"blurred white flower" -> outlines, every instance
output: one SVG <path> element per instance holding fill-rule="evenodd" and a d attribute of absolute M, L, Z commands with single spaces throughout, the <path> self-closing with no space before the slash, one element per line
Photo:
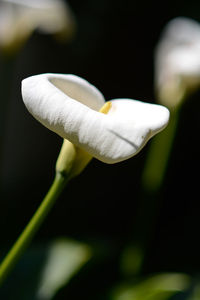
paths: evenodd
<path fill-rule="evenodd" d="M 169 110 L 160 105 L 150 104 L 130 99 L 117 99 L 111 100 L 111 107 L 106 115 L 98 112 L 105 102 L 103 95 L 92 85 L 85 80 L 74 75 L 50 74 L 41 74 L 24 79 L 22 83 L 22 97 L 27 108 L 32 115 L 45 126 L 84 150 L 101 161 L 108 163 L 114 163 L 122 161 L 131 157 L 138 153 L 150 138 L 163 129 L 167 125 L 169 118 Z"/>
<path fill-rule="evenodd" d="M 47 34 L 54 34 L 58 36 L 62 37 L 66 39 L 70 37 L 73 33 L 75 28 L 75 20 L 73 15 L 67 4 L 62 0 L 0 0 L 0 48 L 4 51 L 13 51 L 21 46 L 35 29 Z"/>
<path fill-rule="evenodd" d="M 178 17 L 168 23 L 164 31 L 155 53 L 155 83 L 158 96 L 160 103 L 169 107 L 175 107 L 180 104 L 184 97 L 200 85 L 200 24 L 194 20 L 182 17 Z"/>

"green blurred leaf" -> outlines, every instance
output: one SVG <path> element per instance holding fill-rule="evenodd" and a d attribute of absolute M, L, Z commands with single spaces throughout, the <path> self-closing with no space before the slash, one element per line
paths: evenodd
<path fill-rule="evenodd" d="M 132 275 L 132 276 L 138 273 L 140 270 L 144 257 L 144 251 L 138 246 L 134 245 L 130 245 L 126 247 L 122 253 L 120 268 L 123 274 L 128 275 Z"/>
<path fill-rule="evenodd" d="M 80 269 L 83 264 L 87 262 L 90 256 L 90 251 L 88 247 L 73 241 L 69 241 L 62 239 L 64 240 L 59 240 L 53 243 L 50 249 L 46 263 L 43 270 L 41 279 L 38 290 L 38 299 L 47 299 L 51 299 L 59 289 L 67 283 L 76 272 Z"/>
<path fill-rule="evenodd" d="M 10 276 L 6 281 L 0 291 L 0 299 L 13 300 L 13 299 L 28 300 L 51 300 L 59 289 L 66 285 L 70 280 L 91 257 L 91 250 L 88 245 L 64 238 L 52 241 L 54 242 L 43 245 L 31 247 L 22 258 Z"/>
<path fill-rule="evenodd" d="M 198 277 L 197 282 L 193 283 L 191 289 L 190 287 L 189 296 L 187 296 L 183 299 L 190 300 L 200 300 L 200 281 Z M 195 282 L 196 281 L 195 279 L 197 278 L 194 278 Z"/>
<path fill-rule="evenodd" d="M 166 300 L 178 292 L 185 290 L 188 286 L 190 281 L 190 277 L 184 274 L 172 273 L 163 273 L 165 274 L 160 274 L 152 276 L 147 279 L 143 280 L 138 283 L 130 285 L 124 285 L 116 288 L 113 294 L 113 300 Z"/>

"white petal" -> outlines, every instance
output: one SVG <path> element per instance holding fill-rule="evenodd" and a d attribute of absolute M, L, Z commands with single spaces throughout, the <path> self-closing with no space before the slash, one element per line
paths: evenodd
<path fill-rule="evenodd" d="M 42 0 L 44 1 L 36 0 L 2 0 L 0 3 L 0 47 L 12 47 L 13 45 L 22 43 L 36 28 L 43 32 L 52 34 L 59 33 L 65 33 L 66 36 L 71 34 L 74 30 L 75 26 L 75 21 L 73 15 L 71 11 L 67 5 L 63 0 Z"/>
<path fill-rule="evenodd" d="M 160 105 L 151 104 L 131 99 L 115 99 L 111 101 L 112 105 L 111 109 L 108 114 L 107 130 L 109 133 L 109 141 L 107 141 L 107 148 L 104 154 L 108 153 L 112 160 L 108 156 L 108 163 L 118 162 L 129 158 L 135 155 L 142 149 L 149 139 L 159 132 L 165 128 L 168 123 L 169 119 L 169 111 L 164 107 Z"/>
<path fill-rule="evenodd" d="M 31 77 L 22 81 L 22 94 L 25 105 L 35 118 L 48 128 L 82 148 L 101 161 L 108 163 L 115 163 L 126 159 L 136 154 L 152 136 L 161 130 L 167 125 L 169 117 L 169 111 L 165 108 L 159 105 L 147 104 L 139 101 L 127 99 L 122 99 L 112 100 L 112 107 L 107 115 L 97 112 L 104 104 L 104 98 L 97 89 L 84 80 L 76 76 L 70 75 L 44 74 Z"/>
<path fill-rule="evenodd" d="M 178 104 L 185 92 L 188 92 L 200 84 L 200 27 L 199 23 L 191 19 L 180 17 L 174 19 L 168 23 L 158 44 L 155 55 L 155 81 L 157 89 L 161 99 L 161 103 L 166 104 L 168 100 L 174 101 L 176 106 Z"/>

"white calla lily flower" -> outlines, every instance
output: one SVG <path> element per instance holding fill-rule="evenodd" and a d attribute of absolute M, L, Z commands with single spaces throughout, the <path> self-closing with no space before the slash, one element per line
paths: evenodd
<path fill-rule="evenodd" d="M 18 49 L 25 41 L 35 29 L 37 29 L 42 32 L 46 34 L 53 34 L 67 38 L 71 36 L 74 31 L 75 25 L 75 20 L 71 11 L 66 3 L 62 0 L 0 0 L 0 47 L 5 51 L 13 51 L 13 49 Z"/>
<path fill-rule="evenodd" d="M 200 24 L 194 20 L 182 17 L 178 17 L 168 23 L 164 31 L 155 53 L 155 83 L 160 103 L 169 107 L 175 107 L 180 104 L 185 95 L 197 88 L 200 84 Z"/>
<path fill-rule="evenodd" d="M 105 101 L 103 95 L 92 85 L 85 80 L 75 75 L 49 74 L 42 74 L 27 78 L 22 81 L 22 94 L 23 100 L 27 108 L 32 115 L 45 126 L 70 142 L 83 149 L 94 157 L 106 163 L 116 163 L 127 159 L 133 156 L 139 152 L 150 138 L 163 129 L 167 125 L 169 118 L 169 113 L 168 109 L 160 105 L 146 103 L 130 99 L 117 99 L 111 100 L 111 106 L 106 114 L 99 112 L 100 108 L 104 105 Z"/>

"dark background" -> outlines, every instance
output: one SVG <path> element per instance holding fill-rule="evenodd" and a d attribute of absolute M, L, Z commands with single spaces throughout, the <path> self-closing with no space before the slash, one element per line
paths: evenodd
<path fill-rule="evenodd" d="M 104 95 L 107 100 L 114 98 L 131 98 L 154 103 L 155 99 L 153 84 L 154 80 L 153 56 L 155 48 L 163 28 L 168 21 L 177 16 L 186 16 L 200 21 L 200 5 L 198 1 L 144 1 L 93 0 L 83 1 L 68 1 L 77 19 L 77 32 L 73 40 L 67 44 L 58 44 L 52 36 L 44 35 L 34 32 L 17 57 L 14 70 L 4 142 L 0 222 L 2 247 L 9 248 L 37 208 L 53 180 L 55 162 L 62 143 L 62 139 L 42 126 L 28 113 L 23 104 L 20 90 L 21 80 L 31 75 L 49 72 L 56 73 L 71 73 L 83 77 L 96 86 Z M 82 286 L 82 299 L 99 299 L 121 276 L 118 263 L 121 250 L 129 241 L 133 240 L 134 225 L 139 201 L 139 190 L 140 178 L 150 142 L 137 156 L 127 161 L 113 165 L 107 165 L 93 159 L 82 174 L 71 182 L 62 195 L 37 235 L 33 243 L 40 243 L 58 236 L 66 236 L 104 247 L 110 251 L 103 263 L 99 263 L 98 268 L 87 271 Z M 196 92 L 183 106 L 177 133 L 164 185 L 158 198 L 159 210 L 156 220 L 156 225 L 148 246 L 143 274 L 150 274 L 155 272 L 178 271 L 196 275 L 200 272 L 199 213 L 199 169 L 200 165 L 199 148 L 200 131 L 199 114 L 200 104 L 199 99 L 200 93 Z M 74 292 L 73 284 L 64 290 L 57 299 L 64 299 L 63 295 L 72 293 L 75 300 L 78 292 Z M 86 294 L 89 281 L 96 293 Z M 106 274 L 100 285 L 98 283 L 101 273 Z"/>

